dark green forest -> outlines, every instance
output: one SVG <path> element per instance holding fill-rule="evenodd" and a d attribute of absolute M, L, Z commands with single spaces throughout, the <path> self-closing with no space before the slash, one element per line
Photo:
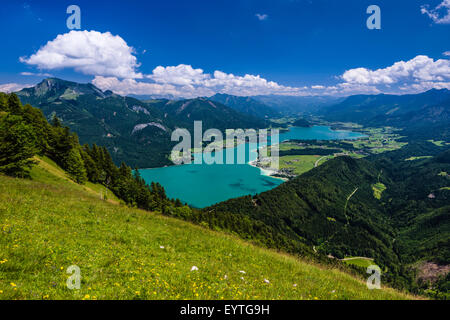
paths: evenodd
<path fill-rule="evenodd" d="M 46 156 L 53 160 L 62 168 L 78 183 L 82 184 L 88 181 L 102 184 L 110 189 L 119 198 L 129 205 L 148 210 L 164 212 L 167 207 L 176 206 L 178 202 L 168 200 L 163 189 L 158 183 L 147 186 L 143 179 L 133 172 L 132 168 L 123 163 L 120 167 L 116 166 L 106 148 L 95 145 L 80 145 L 76 134 L 71 132 L 68 127 L 63 126 L 57 117 L 53 118 L 50 125 L 41 110 L 28 105 L 23 106 L 15 94 L 8 95 L 0 93 L 0 172 L 12 176 L 25 178 L 29 176 L 30 169 L 35 163 L 32 158 L 35 155 Z"/>
<path fill-rule="evenodd" d="M 419 261 L 430 261 L 443 265 L 448 265 L 450 258 L 450 203 L 449 176 L 442 174 L 450 171 L 450 151 L 428 142 L 416 142 L 401 150 L 386 153 L 366 159 L 355 159 L 348 157 L 338 157 L 274 189 L 253 197 L 248 196 L 230 200 L 205 209 L 204 212 L 213 212 L 218 215 L 226 212 L 247 216 L 264 223 L 291 240 L 312 246 L 318 251 L 339 258 L 347 256 L 361 256 L 374 258 L 376 263 L 385 271 L 385 279 L 395 286 L 418 292 L 427 286 L 416 284 L 416 274 L 411 265 Z M 375 198 L 372 186 L 377 183 L 383 183 L 387 188 L 380 199 Z M 404 161 L 412 155 L 434 155 L 431 159 Z M 448 297 L 448 292 L 437 295 Z"/>

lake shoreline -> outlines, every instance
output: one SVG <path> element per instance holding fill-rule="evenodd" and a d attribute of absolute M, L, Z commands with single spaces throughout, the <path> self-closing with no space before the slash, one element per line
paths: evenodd
<path fill-rule="evenodd" d="M 281 173 L 279 171 L 279 170 L 267 168 L 265 168 L 258 166 L 258 160 L 254 160 L 247 163 L 250 166 L 260 169 L 261 175 L 267 176 L 285 181 L 286 182 L 290 180 L 276 175 Z"/>
<path fill-rule="evenodd" d="M 243 164 L 227 165 L 214 164 L 208 165 L 203 160 L 201 165 L 189 164 L 174 165 L 157 168 L 139 169 L 141 176 L 147 183 L 154 182 L 160 183 L 165 189 L 168 197 L 178 199 L 197 208 L 203 208 L 223 201 L 248 195 L 255 195 L 273 189 L 292 178 L 285 174 L 284 170 L 278 170 L 269 166 L 265 167 L 266 163 L 261 163 L 258 154 L 261 146 L 246 143 L 245 152 L 249 154 Z M 275 145 L 285 141 L 301 139 L 308 140 L 342 140 L 359 138 L 363 135 L 348 131 L 334 131 L 328 126 L 314 126 L 309 128 L 295 127 L 290 127 L 288 132 L 280 133 L 279 139 L 272 139 Z"/>

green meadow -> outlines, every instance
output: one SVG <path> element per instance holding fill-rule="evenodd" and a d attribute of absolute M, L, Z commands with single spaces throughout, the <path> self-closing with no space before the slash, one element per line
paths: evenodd
<path fill-rule="evenodd" d="M 110 195 L 107 200 L 100 199 L 107 191 L 97 185 L 79 185 L 69 181 L 64 172 L 48 159 L 44 159 L 32 170 L 32 180 L 17 179 L 0 175 L 0 299 L 218 299 L 409 299 L 416 298 L 385 287 L 381 290 L 368 290 L 364 281 L 342 271 L 319 265 L 283 254 L 257 247 L 233 236 L 213 231 L 156 213 L 152 213 L 124 206 Z M 77 265 L 81 272 L 81 289 L 69 290 L 65 284 L 68 278 L 67 267 Z"/>
<path fill-rule="evenodd" d="M 345 257 L 347 258 L 343 259 L 344 263 L 357 266 L 359 267 L 366 268 L 370 266 L 375 265 L 374 260 L 370 258 L 360 257 Z"/>
<path fill-rule="evenodd" d="M 291 156 L 286 156 L 280 157 L 279 164 L 280 169 L 291 169 L 296 175 L 300 175 L 314 168 L 316 162 L 322 158 L 321 156 L 311 155 L 293 155 Z M 324 157 L 320 163 L 323 163 L 325 159 L 333 158 L 330 156 L 328 157 Z"/>

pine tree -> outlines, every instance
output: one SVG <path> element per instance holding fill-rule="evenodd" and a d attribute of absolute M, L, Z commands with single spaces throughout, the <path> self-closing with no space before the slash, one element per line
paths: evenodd
<path fill-rule="evenodd" d="M 11 113 L 16 115 L 20 115 L 22 110 L 22 105 L 20 100 L 16 94 L 13 93 L 9 95 L 8 102 L 8 109 Z"/>
<path fill-rule="evenodd" d="M 33 128 L 37 141 L 38 152 L 40 155 L 44 155 L 48 154 L 52 147 L 49 145 L 51 134 L 52 129 L 48 122 L 43 113 L 40 109 L 34 108 L 28 104 L 23 107 L 23 117 L 26 123 L 30 124 Z"/>
<path fill-rule="evenodd" d="M 31 159 L 34 155 L 36 151 L 35 144 L 35 136 L 32 127 L 23 122 L 23 118 L 19 116 L 9 114 L 0 118 L 0 171 L 8 175 L 19 177 L 28 177 L 30 169 L 35 162 Z"/>
<path fill-rule="evenodd" d="M 51 123 L 53 127 L 57 128 L 61 128 L 62 126 L 62 124 L 59 118 L 55 115 L 54 115 L 52 119 L 52 123 Z"/>
<path fill-rule="evenodd" d="M 82 158 L 78 149 L 76 148 L 72 148 L 69 152 L 65 160 L 67 172 L 71 175 L 76 182 L 82 184 L 86 182 L 87 180 L 87 176 L 85 167 Z"/>
<path fill-rule="evenodd" d="M 0 112 L 6 112 L 8 109 L 8 95 L 7 95 L 4 93 L 0 92 Z"/>
<path fill-rule="evenodd" d="M 90 150 L 88 145 L 84 145 L 82 150 L 80 152 L 82 158 L 85 166 L 88 180 L 94 183 L 98 183 L 100 180 L 100 174 L 97 165 L 90 155 Z"/>

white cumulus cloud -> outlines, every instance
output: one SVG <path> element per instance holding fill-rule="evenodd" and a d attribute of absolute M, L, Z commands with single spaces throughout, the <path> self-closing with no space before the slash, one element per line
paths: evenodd
<path fill-rule="evenodd" d="M 238 76 L 220 71 L 216 71 L 212 74 L 206 73 L 201 69 L 195 69 L 189 65 L 180 64 L 179 66 L 156 67 L 151 74 L 145 76 L 150 82 L 138 81 L 131 79 L 120 80 L 116 77 L 108 77 L 98 76 L 93 80 L 93 84 L 103 90 L 108 89 L 120 94 L 133 94 L 158 95 L 169 94 L 186 98 L 202 96 L 211 96 L 217 93 L 223 93 L 241 96 L 248 96 L 272 94 L 289 95 L 301 95 L 303 89 L 281 85 L 275 82 L 266 80 L 258 75 L 250 75 Z"/>
<path fill-rule="evenodd" d="M 351 83 L 377 85 L 381 84 L 388 85 L 403 82 L 412 82 L 435 81 L 443 82 L 444 81 L 450 80 L 450 60 L 445 59 L 434 60 L 428 56 L 420 55 L 408 61 L 400 61 L 395 63 L 391 66 L 382 69 L 372 70 L 364 68 L 359 68 L 347 70 L 342 76 L 342 79 L 346 81 L 344 82 Z"/>
<path fill-rule="evenodd" d="M 21 90 L 24 88 L 32 87 L 34 85 L 27 84 L 9 83 L 5 84 L 0 84 L 0 92 L 8 93 L 12 92 L 16 92 Z"/>
<path fill-rule="evenodd" d="M 146 77 L 160 83 L 165 83 L 177 85 L 192 85 L 201 84 L 202 82 L 210 77 L 209 75 L 204 73 L 202 69 L 195 69 L 189 65 L 181 64 L 177 66 L 169 66 L 167 67 L 159 66 L 154 69 L 152 74 Z"/>
<path fill-rule="evenodd" d="M 275 94 L 282 95 L 291 94 L 293 95 L 300 94 L 300 89 L 298 88 L 281 85 L 273 81 L 269 81 L 257 75 L 251 75 L 247 74 L 243 76 L 237 76 L 233 74 L 228 74 L 221 71 L 215 71 L 213 77 L 205 81 L 204 85 L 209 88 L 213 89 L 217 92 L 241 96 L 249 96 L 260 95 Z"/>
<path fill-rule="evenodd" d="M 420 55 L 408 61 L 399 61 L 390 66 L 373 70 L 363 67 L 347 70 L 339 77 L 337 83 L 327 86 L 320 84 L 304 87 L 286 86 L 253 74 L 237 75 L 217 70 L 208 74 L 202 69 L 185 64 L 174 66 L 157 66 L 151 73 L 145 75 L 138 71 L 139 65 L 134 50 L 119 36 L 114 36 L 109 32 L 101 33 L 97 31 L 72 31 L 65 34 L 60 35 L 40 48 L 37 52 L 28 57 L 19 58 L 22 62 L 36 67 L 41 70 L 52 70 L 70 68 L 81 73 L 94 76 L 92 83 L 103 90 L 110 90 L 122 95 L 134 94 L 145 95 L 170 95 L 188 98 L 203 96 L 213 96 L 216 92 L 240 96 L 271 95 L 290 95 L 294 96 L 317 95 L 347 95 L 363 93 L 410 93 L 424 91 L 433 88 L 450 88 L 450 60 L 445 58 L 436 60 L 425 55 Z M 0 85 L 2 91 L 17 91 L 29 85 L 11 83 Z M 450 9 L 450 0 L 445 0 L 434 10 Z M 23 76 L 51 76 L 41 71 L 40 73 L 22 72 Z M 450 57 L 450 52 L 446 51 L 442 55 Z M 267 15 L 261 15 L 262 20 L 267 19 Z M 424 13 L 431 12 L 426 7 Z"/>
<path fill-rule="evenodd" d="M 450 24 L 450 0 L 443 0 L 438 6 L 432 9 L 431 10 L 429 5 L 425 5 L 421 7 L 421 10 L 422 14 L 426 14 L 429 18 L 433 20 L 434 23 L 439 24 Z"/>
<path fill-rule="evenodd" d="M 434 88 L 438 89 L 450 88 L 450 60 L 446 59 L 435 60 L 424 55 L 420 55 L 408 61 L 399 61 L 388 67 L 372 70 L 362 67 L 346 70 L 343 75 L 339 77 L 341 81 L 333 85 L 327 86 L 317 84 L 309 87 L 297 87 L 285 86 L 256 75 L 245 74 L 243 76 L 216 70 L 211 74 L 184 64 L 166 67 L 160 66 L 156 67 L 151 74 L 145 76 L 146 80 L 140 81 L 133 79 L 127 79 L 121 80 L 116 77 L 109 77 L 97 76 L 92 83 L 103 90 L 110 90 L 123 95 L 131 94 L 152 95 L 172 95 L 187 98 L 202 96 L 211 96 L 217 93 L 222 93 L 239 96 L 274 95 L 289 95 L 294 96 L 317 95 L 329 95 L 340 96 L 358 94 L 400 93 L 413 93 L 422 92 Z"/>
<path fill-rule="evenodd" d="M 123 95 L 135 94 L 136 95 L 170 95 L 187 98 L 192 98 L 202 96 L 209 96 L 214 95 L 214 92 L 208 89 L 201 87 L 195 87 L 191 85 L 179 86 L 175 86 L 171 84 L 149 83 L 150 82 L 137 81 L 134 79 L 125 79 L 121 80 L 115 77 L 109 77 L 97 76 L 92 80 L 92 84 L 103 90 L 110 90 L 118 94 Z"/>
<path fill-rule="evenodd" d="M 143 78 L 142 74 L 135 71 L 139 66 L 137 59 L 134 55 L 134 49 L 128 45 L 120 36 L 115 36 L 108 32 L 102 33 L 95 31 L 70 31 L 69 33 L 58 35 L 54 40 L 50 41 L 29 57 L 21 57 L 20 61 L 29 65 L 33 65 L 42 70 L 51 70 L 67 68 L 72 68 L 77 71 L 87 75 L 102 76 L 111 76 L 121 78 Z"/>

